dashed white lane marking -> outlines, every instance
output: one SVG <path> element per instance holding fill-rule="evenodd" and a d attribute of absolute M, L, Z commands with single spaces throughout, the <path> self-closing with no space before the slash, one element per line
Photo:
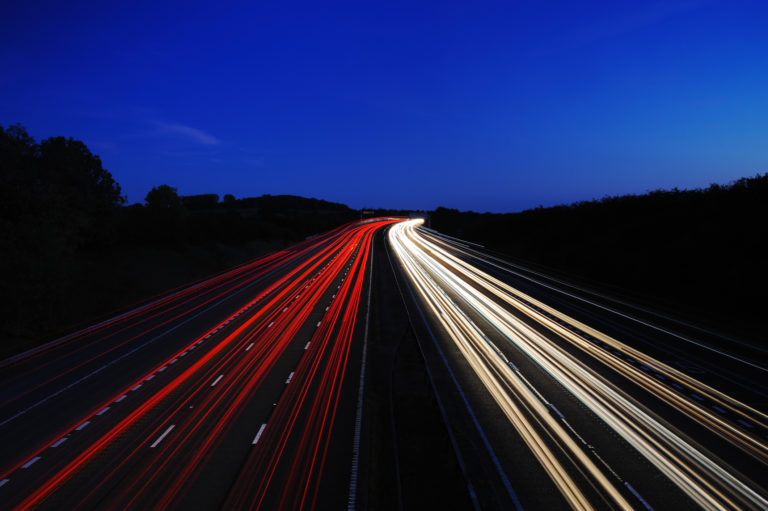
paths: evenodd
<path fill-rule="evenodd" d="M 115 403 L 118 403 L 125 399 L 128 396 L 125 394 L 121 395 L 123 396 L 118 397 L 115 401 Z"/>
<path fill-rule="evenodd" d="M 264 430 L 266 426 L 266 423 L 263 423 L 257 433 L 252 442 L 252 445 L 255 445 L 258 441 Z"/>
<path fill-rule="evenodd" d="M 268 328 L 272 327 L 274 323 L 274 320 L 272 323 L 271 321 L 267 327 Z"/>
<path fill-rule="evenodd" d="M 168 363 L 170 364 L 174 364 L 178 359 L 179 358 L 175 358 Z"/>
<path fill-rule="evenodd" d="M 75 431 L 79 431 L 85 428 L 86 426 L 90 424 L 90 421 L 85 421 L 76 428 L 75 427 Z"/>
<path fill-rule="evenodd" d="M 156 376 L 153 374 L 149 376 L 145 379 L 145 381 L 149 381 L 153 379 Z"/>
<path fill-rule="evenodd" d="M 321 325 L 321 321 L 318 321 L 317 325 L 315 326 L 318 327 Z"/>
<path fill-rule="evenodd" d="M 175 426 L 176 425 L 170 425 L 160 437 L 158 437 L 155 441 L 150 447 L 150 448 L 154 448 L 172 431 Z"/>
<path fill-rule="evenodd" d="M 162 372 L 167 369 L 167 366 L 165 366 L 161 367 L 158 371 L 158 372 Z"/>
<path fill-rule="evenodd" d="M 106 406 L 98 412 L 95 414 L 98 416 L 100 416 L 107 412 L 110 408 L 109 406 Z"/>
<path fill-rule="evenodd" d="M 10 480 L 7 478 L 0 481 L 0 487 L 1 487 L 6 484 Z"/>
<path fill-rule="evenodd" d="M 305 346 L 304 350 L 307 350 L 309 347 L 311 343 L 311 342 L 312 341 L 308 342 Z"/>
<path fill-rule="evenodd" d="M 286 312 L 288 309 L 288 307 L 285 307 L 283 310 L 283 312 Z"/>
<path fill-rule="evenodd" d="M 215 379 L 211 385 L 211 387 L 213 387 L 222 379 L 224 375 L 220 375 Z"/>
<path fill-rule="evenodd" d="M 182 357 L 186 355 L 187 353 L 187 351 L 183 352 L 178 356 Z"/>
<path fill-rule="evenodd" d="M 57 447 L 67 440 L 67 437 L 63 437 L 61 438 L 50 446 L 50 447 L 55 448 Z"/>
<path fill-rule="evenodd" d="M 285 382 L 285 384 L 289 384 L 294 374 L 294 372 L 291 372 Z"/>
<path fill-rule="evenodd" d="M 329 310 L 329 306 L 328 305 L 325 309 L 325 311 L 328 311 Z"/>
<path fill-rule="evenodd" d="M 25 463 L 25 464 L 20 467 L 23 469 L 25 469 L 29 467 L 41 459 L 39 456 L 37 456 L 33 458 Z"/>
<path fill-rule="evenodd" d="M 138 384 L 132 388 L 131 387 L 130 391 L 134 391 L 141 387 L 143 385 L 140 383 Z"/>
<path fill-rule="evenodd" d="M 254 343 L 250 343 L 246 348 L 245 351 L 247 351 L 251 349 L 253 347 Z"/>

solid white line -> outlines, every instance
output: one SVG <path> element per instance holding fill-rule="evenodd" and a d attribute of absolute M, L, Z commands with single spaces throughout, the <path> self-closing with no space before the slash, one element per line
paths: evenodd
<path fill-rule="evenodd" d="M 99 416 L 107 412 L 110 408 L 109 406 L 106 406 L 98 412 L 97 411 L 96 415 Z"/>
<path fill-rule="evenodd" d="M 369 282 L 365 326 L 362 353 L 362 358 L 355 426 L 353 441 L 352 467 L 348 503 L 348 511 L 352 511 L 356 508 L 358 477 L 359 449 L 361 433 L 364 392 L 364 386 L 367 351 L 367 343 L 369 327 L 369 323 L 371 296 L 371 291 L 373 260 L 374 256 L 373 251 L 374 240 L 372 238 L 371 243 L 371 261 L 369 271 Z"/>
<path fill-rule="evenodd" d="M 311 342 L 312 341 L 308 342 L 305 346 L 304 350 L 307 350 L 309 347 L 311 343 Z"/>
<path fill-rule="evenodd" d="M 251 349 L 253 347 L 254 343 L 250 343 L 246 348 L 245 351 L 247 351 Z"/>
<path fill-rule="evenodd" d="M 28 461 L 23 465 L 21 467 L 22 469 L 26 469 L 27 468 L 41 459 L 39 456 L 37 456 Z"/>
<path fill-rule="evenodd" d="M 61 438 L 50 446 L 50 447 L 55 448 L 57 447 L 67 440 L 67 437 L 63 437 Z"/>
<path fill-rule="evenodd" d="M 128 396 L 125 394 L 121 395 L 123 396 L 118 397 L 115 401 L 115 403 L 118 403 L 125 399 Z"/>
<path fill-rule="evenodd" d="M 217 377 L 211 385 L 211 387 L 213 387 L 222 379 L 224 375 L 222 374 Z"/>
<path fill-rule="evenodd" d="M 174 425 L 170 425 L 165 431 L 150 447 L 151 448 L 155 448 L 170 432 L 176 426 Z"/>
<path fill-rule="evenodd" d="M 294 374 L 294 372 L 291 372 L 288 377 L 286 381 L 285 380 L 285 384 L 289 384 Z"/>
<path fill-rule="evenodd" d="M 252 445 L 255 445 L 258 441 L 264 430 L 266 426 L 266 423 L 262 424 L 255 437 L 252 443 Z"/>
<path fill-rule="evenodd" d="M 79 431 L 83 429 L 88 425 L 89 425 L 90 421 L 85 421 L 76 428 L 74 429 L 77 431 Z"/>

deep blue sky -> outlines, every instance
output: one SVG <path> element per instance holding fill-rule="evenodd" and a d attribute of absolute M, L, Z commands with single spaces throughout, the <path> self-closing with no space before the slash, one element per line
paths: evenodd
<path fill-rule="evenodd" d="M 351 2 L 347 4 L 276 2 L 248 2 L 234 8 L 227 2 L 129 3 L 125 2 L 8 2 L 0 19 L 0 125 L 22 123 L 36 139 L 62 134 L 84 141 L 119 181 L 130 202 L 141 201 L 150 187 L 167 182 L 183 193 L 232 193 L 238 197 L 288 193 L 340 201 L 354 207 L 433 208 L 439 205 L 484 211 L 508 211 L 653 189 L 698 187 L 768 171 L 768 9 L 763 1 L 457 2 Z"/>

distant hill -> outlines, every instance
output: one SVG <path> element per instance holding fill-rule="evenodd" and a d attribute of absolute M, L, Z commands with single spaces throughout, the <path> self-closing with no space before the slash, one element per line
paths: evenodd
<path fill-rule="evenodd" d="M 234 203 L 234 207 L 238 209 L 243 209 L 252 208 L 261 210 L 280 211 L 315 212 L 351 212 L 352 210 L 346 205 L 340 203 L 336 203 L 314 198 L 308 198 L 292 195 L 263 195 L 258 197 L 238 199 Z"/>
<path fill-rule="evenodd" d="M 659 308 L 682 312 L 701 321 L 715 323 L 733 332 L 751 334 L 762 340 L 767 317 L 764 310 L 765 290 L 768 286 L 768 174 L 738 180 L 728 185 L 712 185 L 706 189 L 655 191 L 640 195 L 627 195 L 508 214 L 475 213 L 439 208 L 431 215 L 432 227 L 447 234 L 477 242 L 516 258 L 571 275 L 580 280 L 633 295 Z"/>

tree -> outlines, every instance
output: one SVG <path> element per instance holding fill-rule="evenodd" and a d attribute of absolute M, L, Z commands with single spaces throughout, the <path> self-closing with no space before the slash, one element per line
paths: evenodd
<path fill-rule="evenodd" d="M 145 197 L 145 201 L 150 209 L 161 210 L 180 210 L 182 207 L 182 201 L 177 192 L 177 189 L 165 184 L 152 188 Z"/>

